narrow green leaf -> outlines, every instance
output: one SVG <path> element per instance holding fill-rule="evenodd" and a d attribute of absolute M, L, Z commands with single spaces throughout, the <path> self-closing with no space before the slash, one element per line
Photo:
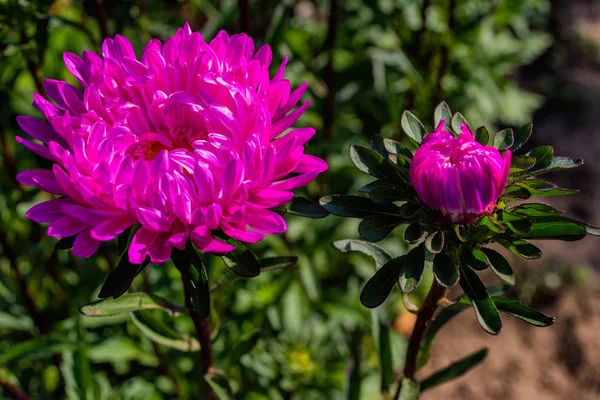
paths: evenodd
<path fill-rule="evenodd" d="M 161 297 L 152 294 L 144 293 L 131 293 L 122 296 L 116 299 L 105 299 L 82 305 L 79 310 L 81 314 L 93 317 L 100 317 L 117 315 L 141 310 L 162 309 L 171 315 L 175 315 L 185 310 L 182 305 L 173 304 Z"/>
<path fill-rule="evenodd" d="M 583 164 L 583 160 L 579 158 L 559 157 L 554 157 L 549 165 L 543 169 L 537 170 L 532 174 L 534 175 L 543 174 L 559 170 L 569 169 L 577 167 Z"/>
<path fill-rule="evenodd" d="M 149 263 L 149 257 L 141 264 L 132 264 L 129 260 L 128 254 L 126 252 L 121 258 L 116 268 L 109 274 L 98 295 L 98 297 L 102 299 L 111 297 L 116 299 L 125 293 L 130 287 L 133 280 Z"/>
<path fill-rule="evenodd" d="M 434 111 L 434 128 L 437 128 L 438 124 L 443 120 L 446 121 L 444 125 L 446 129 L 451 129 L 452 114 L 448 105 L 446 102 L 442 102 L 437 105 Z"/>
<path fill-rule="evenodd" d="M 369 242 L 358 240 L 339 240 L 331 243 L 331 246 L 342 252 L 359 252 L 371 257 L 375 260 L 376 266 L 377 268 L 381 268 L 385 264 L 393 258 L 391 254 L 381 247 Z"/>
<path fill-rule="evenodd" d="M 586 227 L 580 223 L 567 217 L 556 216 L 554 217 L 547 217 L 529 218 L 532 223 L 532 228 L 525 234 L 518 235 L 523 239 L 539 239 L 537 240 L 547 239 L 551 240 L 553 239 L 567 241 L 573 241 L 581 239 L 586 235 Z"/>
<path fill-rule="evenodd" d="M 393 362 L 391 345 L 390 328 L 386 313 L 383 309 L 375 309 L 371 311 L 372 329 L 379 357 L 381 372 L 381 391 L 384 392 L 389 388 L 393 381 Z"/>
<path fill-rule="evenodd" d="M 491 231 L 495 233 L 502 233 L 506 232 L 504 227 L 501 223 L 491 216 L 484 216 L 477 222 L 476 226 L 480 227 L 484 227 Z"/>
<path fill-rule="evenodd" d="M 421 224 L 417 223 L 413 223 L 406 228 L 404 238 L 407 243 L 412 244 L 419 242 L 423 239 L 426 233 L 425 229 Z"/>
<path fill-rule="evenodd" d="M 124 231 L 120 234 L 118 235 L 117 239 L 118 251 L 120 255 L 123 255 L 128 248 L 131 239 L 133 235 L 134 231 L 133 227 L 129 227 Z M 137 231 L 137 229 L 134 230 Z"/>
<path fill-rule="evenodd" d="M 474 307 L 479 324 L 488 333 L 495 335 L 499 333 L 502 326 L 499 314 L 484 285 L 476 274 L 468 267 L 461 264 L 460 268 L 461 272 L 461 276 L 459 282 L 466 295 L 471 301 Z"/>
<path fill-rule="evenodd" d="M 443 231 L 435 231 L 428 236 L 425 241 L 425 249 L 432 254 L 436 254 L 440 253 L 443 249 L 444 245 L 444 235 Z"/>
<path fill-rule="evenodd" d="M 488 350 L 486 348 L 468 356 L 433 374 L 421 382 L 421 392 L 441 384 L 448 382 L 461 376 L 482 362 L 486 358 Z"/>
<path fill-rule="evenodd" d="M 193 336 L 183 336 L 176 338 L 169 337 L 157 332 L 150 327 L 147 322 L 137 317 L 135 313 L 130 313 L 130 317 L 132 321 L 143 335 L 155 342 L 171 348 L 186 352 L 192 352 L 200 350 L 200 344 Z"/>
<path fill-rule="evenodd" d="M 536 163 L 536 159 L 534 157 L 526 156 L 518 156 L 512 158 L 511 163 L 510 173 L 521 172 L 531 169 Z"/>
<path fill-rule="evenodd" d="M 62 238 L 57 242 L 55 243 L 54 248 L 56 250 L 67 250 L 72 248 L 77 235 L 73 235 L 68 237 Z"/>
<path fill-rule="evenodd" d="M 308 218 L 322 218 L 330 214 L 318 203 L 301 196 L 294 196 L 291 201 L 287 208 L 287 212 L 291 214 L 297 215 Z"/>
<path fill-rule="evenodd" d="M 74 350 L 76 346 L 75 342 L 66 340 L 62 338 L 50 337 L 35 338 L 19 342 L 12 345 L 1 354 L 0 355 L 0 366 L 4 366 L 10 362 L 22 359 L 36 360 L 49 357 L 57 353 L 64 351 L 70 351 Z"/>
<path fill-rule="evenodd" d="M 414 217 L 418 214 L 421 209 L 421 206 L 411 203 L 405 203 L 400 207 L 399 212 L 400 216 L 404 218 L 409 219 Z"/>
<path fill-rule="evenodd" d="M 238 247 L 233 251 L 222 255 L 221 257 L 228 268 L 237 275 L 246 278 L 250 278 L 258 276 L 261 271 L 260 265 L 254 254 L 248 249 L 240 243 L 231 241 Z"/>
<path fill-rule="evenodd" d="M 516 282 L 514 273 L 508 262 L 505 258 L 493 249 L 486 248 L 482 248 L 483 253 L 486 255 L 490 263 L 490 267 L 494 272 L 502 281 L 511 286 L 514 286 Z"/>
<path fill-rule="evenodd" d="M 514 135 L 512 129 L 508 128 L 498 132 L 494 135 L 493 146 L 502 151 L 507 149 L 511 147 L 514 143 Z"/>
<path fill-rule="evenodd" d="M 509 213 L 526 217 L 542 217 L 557 216 L 563 213 L 562 212 L 548 205 L 539 203 L 526 203 L 507 209 Z"/>
<path fill-rule="evenodd" d="M 403 378 L 401 384 L 401 389 L 399 397 L 399 400 L 418 400 L 420 395 L 420 385 L 418 381 L 409 379 L 407 378 Z"/>
<path fill-rule="evenodd" d="M 416 142 L 420 144 L 423 138 L 427 132 L 423 125 L 416 116 L 415 116 L 409 111 L 404 111 L 401 118 L 401 125 L 405 133 L 412 139 Z"/>
<path fill-rule="evenodd" d="M 458 112 L 453 116 L 451 124 L 453 131 L 459 134 L 461 133 L 461 124 L 465 124 L 468 128 L 468 123 L 465 117 L 459 112 Z"/>
<path fill-rule="evenodd" d="M 191 301 L 193 309 L 201 318 L 205 318 L 209 315 L 210 309 L 210 291 L 207 272 L 201 260 L 189 240 L 184 251 L 173 248 L 171 257 L 175 266 L 181 272 L 183 279 L 183 284 L 188 286 L 183 287 L 190 297 L 187 301 Z"/>
<path fill-rule="evenodd" d="M 359 170 L 377 178 L 385 178 L 389 173 L 389 166 L 383 156 L 371 149 L 360 145 L 351 145 L 349 152 L 351 160 Z"/>
<path fill-rule="evenodd" d="M 384 205 L 398 201 L 408 200 L 412 195 L 408 194 L 406 190 L 402 190 L 395 187 L 387 187 L 381 186 L 374 189 L 369 192 L 369 196 L 375 203 Z"/>
<path fill-rule="evenodd" d="M 204 376 L 205 380 L 209 385 L 212 389 L 215 395 L 217 396 L 218 400 L 230 400 L 234 398 L 228 394 L 227 390 L 217 383 L 207 375 Z"/>
<path fill-rule="evenodd" d="M 577 190 L 561 188 L 550 182 L 539 179 L 525 179 L 527 180 L 518 181 L 507 187 L 504 193 L 516 197 L 526 199 L 533 196 L 549 196 L 570 195 L 578 192 Z M 514 194 L 514 192 L 520 193 L 523 189 L 529 194 L 526 196 Z"/>
<path fill-rule="evenodd" d="M 320 198 L 320 204 L 329 212 L 338 216 L 356 218 L 364 218 L 375 215 L 385 215 L 398 216 L 399 209 L 395 204 L 383 205 L 375 203 L 370 199 L 365 197 L 348 195 L 328 195 Z"/>
<path fill-rule="evenodd" d="M 467 242 L 468 240 L 468 232 L 467 228 L 463 225 L 461 225 L 455 224 L 453 229 L 458 239 L 462 242 Z"/>
<path fill-rule="evenodd" d="M 523 146 L 527 142 L 531 135 L 533 126 L 531 123 L 529 123 L 517 129 L 514 133 L 514 143 L 509 149 L 514 152 Z"/>
<path fill-rule="evenodd" d="M 383 144 L 387 152 L 397 155 L 401 155 L 409 159 L 412 159 L 413 155 L 411 151 L 405 146 L 401 143 L 397 141 L 387 138 L 383 138 Z"/>
<path fill-rule="evenodd" d="M 362 379 L 361 373 L 362 357 L 361 351 L 362 333 L 357 330 L 351 334 L 350 353 L 350 360 L 349 365 L 346 371 L 345 388 L 346 396 L 344 397 L 348 400 L 360 400 L 360 395 Z M 376 310 L 372 310 L 373 314 Z"/>
<path fill-rule="evenodd" d="M 546 327 L 552 325 L 555 321 L 555 319 L 523 304 L 517 299 L 512 299 L 501 297 L 492 297 L 493 302 L 499 310 L 522 320 L 532 325 L 540 327 Z"/>
<path fill-rule="evenodd" d="M 524 259 L 536 259 L 541 257 L 542 253 L 540 249 L 533 245 L 525 241 L 512 239 L 513 238 L 503 237 L 498 239 L 498 243 L 499 243 L 512 252 L 520 257 Z"/>
<path fill-rule="evenodd" d="M 358 230 L 360 235 L 366 240 L 372 242 L 377 242 L 384 239 L 386 237 L 398 226 L 406 222 L 401 216 L 387 216 L 379 215 L 365 218 L 364 220 L 359 223 Z"/>
<path fill-rule="evenodd" d="M 458 283 L 459 277 L 459 272 L 458 267 L 454 261 L 451 257 L 444 253 L 440 253 L 435 256 L 433 264 L 433 271 L 435 279 L 443 286 L 448 288 L 452 287 Z"/>
<path fill-rule="evenodd" d="M 488 266 L 488 261 L 486 256 L 478 249 L 470 249 L 466 246 L 462 246 L 460 254 L 460 259 L 461 263 L 473 269 L 478 270 L 485 270 Z"/>
<path fill-rule="evenodd" d="M 287 268 L 294 266 L 298 262 L 298 257 L 294 256 L 277 256 L 275 257 L 266 257 L 258 259 L 258 262 L 260 266 L 261 272 L 271 271 L 273 270 Z"/>
<path fill-rule="evenodd" d="M 399 283 L 404 293 L 408 293 L 415 289 L 419 284 L 423 274 L 425 259 L 424 245 L 421 245 L 411 250 L 405 257 L 404 267 L 400 275 Z"/>
<path fill-rule="evenodd" d="M 483 126 L 478 128 L 475 132 L 475 136 L 474 137 L 477 142 L 483 145 L 488 145 L 490 141 L 490 135 L 486 127 Z"/>
<path fill-rule="evenodd" d="M 531 169 L 526 172 L 531 174 L 532 172 L 541 170 L 547 167 L 551 164 L 554 153 L 552 146 L 546 146 L 540 146 L 535 148 L 525 155 L 536 158 L 536 163 Z"/>
<path fill-rule="evenodd" d="M 362 304 L 368 308 L 375 308 L 382 304 L 389 295 L 404 267 L 405 256 L 390 260 L 378 270 L 375 274 L 366 284 L 361 293 L 360 300 Z"/>
<path fill-rule="evenodd" d="M 417 370 L 426 365 L 430 357 L 432 343 L 437 333 L 442 327 L 462 311 L 468 308 L 471 304 L 463 304 L 457 303 L 448 307 L 441 309 L 437 314 L 427 329 L 427 330 L 420 346 L 417 358 Z"/>

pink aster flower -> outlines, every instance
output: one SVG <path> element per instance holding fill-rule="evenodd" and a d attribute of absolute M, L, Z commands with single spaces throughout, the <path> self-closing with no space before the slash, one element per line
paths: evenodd
<path fill-rule="evenodd" d="M 85 50 L 81 58 L 71 53 L 64 53 L 65 66 L 77 78 L 83 90 L 58 80 L 46 80 L 44 87 L 51 101 L 35 93 L 33 104 L 48 121 L 22 116 L 17 119 L 21 128 L 40 143 L 17 138 L 18 142 L 54 163 L 50 170 L 35 170 L 19 173 L 18 180 L 24 185 L 37 187 L 60 197 L 34 206 L 26 215 L 36 222 L 49 223 L 48 234 L 60 238 L 74 236 L 73 254 L 84 257 L 92 256 L 102 241 L 112 240 L 130 226 L 140 223 L 141 227 L 133 237 L 128 253 L 131 263 L 141 263 L 148 255 L 155 264 L 168 260 L 173 247 L 183 249 L 189 238 L 200 251 L 220 253 L 232 251 L 234 247 L 213 237 L 212 231 L 220 229 L 230 237 L 243 242 L 259 242 L 267 234 L 278 234 L 287 230 L 283 217 L 268 209 L 288 203 L 293 195 L 291 190 L 307 184 L 328 167 L 321 159 L 304 153 L 304 145 L 316 132 L 311 128 L 289 129 L 309 105 L 309 101 L 295 108 L 307 87 L 306 83 L 291 92 L 290 82 L 283 77 L 287 58 L 271 80 L 268 69 L 272 59 L 271 48 L 266 44 L 255 52 L 253 40 L 244 34 L 230 36 L 222 31 L 209 43 L 186 25 L 163 44 L 155 38 L 149 42 L 138 60 L 129 41 L 120 35 L 104 41 L 101 56 Z"/>
<path fill-rule="evenodd" d="M 467 224 L 472 223 L 481 216 L 488 215 L 493 212 L 497 200 L 504 190 L 507 184 L 511 160 L 511 152 L 507 150 L 503 158 L 496 148 L 483 145 L 475 141 L 467 126 L 462 123 L 460 138 L 455 138 L 449 131 L 444 129 L 445 121 L 441 121 L 434 132 L 426 136 L 414 155 L 410 167 L 410 180 L 421 201 L 430 207 L 441 212 L 444 220 L 456 223 Z"/>

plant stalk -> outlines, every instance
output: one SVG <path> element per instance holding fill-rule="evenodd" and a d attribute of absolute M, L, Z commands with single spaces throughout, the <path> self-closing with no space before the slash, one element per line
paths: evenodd
<path fill-rule="evenodd" d="M 214 361 L 212 344 L 209 331 L 206 320 L 202 318 L 194 311 L 192 301 L 191 289 L 187 281 L 182 275 L 183 286 L 184 290 L 185 304 L 189 314 L 193 322 L 197 338 L 200 344 L 200 355 L 203 375 L 212 375 L 214 372 Z M 216 395 L 208 383 L 203 378 L 203 383 L 204 399 L 211 400 L 215 400 L 217 399 Z"/>
<path fill-rule="evenodd" d="M 434 279 L 431 289 L 417 315 L 417 319 L 410 338 L 406 357 L 403 378 L 414 379 L 417 368 L 417 358 L 424 335 L 431 322 L 438 307 L 439 301 L 443 298 L 446 293 L 446 288 L 442 286 Z M 401 381 L 398 385 L 398 389 L 394 398 L 398 400 L 401 390 Z"/>

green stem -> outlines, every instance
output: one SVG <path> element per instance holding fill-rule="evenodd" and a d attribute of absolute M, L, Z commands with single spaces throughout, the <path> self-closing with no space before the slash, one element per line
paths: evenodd
<path fill-rule="evenodd" d="M 417 315 L 417 319 L 410 338 L 406 356 L 404 371 L 404 378 L 413 380 L 417 369 L 417 358 L 423 338 L 427 329 L 431 322 L 438 307 L 439 301 L 443 298 L 446 293 L 446 289 L 442 286 L 434 279 L 431 289 Z M 397 392 L 394 398 L 398 400 L 401 390 L 401 383 L 399 383 Z"/>

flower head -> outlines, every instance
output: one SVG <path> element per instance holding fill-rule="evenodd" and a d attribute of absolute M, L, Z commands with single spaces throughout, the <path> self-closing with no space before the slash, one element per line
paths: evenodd
<path fill-rule="evenodd" d="M 71 53 L 64 54 L 65 65 L 83 87 L 82 91 L 62 81 L 46 80 L 45 89 L 51 101 L 34 94 L 34 106 L 44 114 L 47 122 L 31 117 L 18 117 L 20 127 L 41 144 L 17 138 L 19 142 L 54 163 L 52 169 L 27 171 L 17 175 L 22 184 L 36 187 L 62 197 L 33 206 L 26 215 L 37 222 L 50 223 L 48 234 L 57 237 L 75 236 L 73 254 L 90 257 L 102 241 L 111 240 L 131 226 L 140 223 L 141 227 L 133 237 L 128 254 L 131 262 L 140 264 L 148 255 L 153 262 L 163 262 L 169 259 L 173 246 L 182 250 L 189 238 L 202 252 L 230 252 L 234 247 L 213 237 L 212 232 L 219 229 L 230 237 L 243 242 L 258 242 L 267 234 L 282 233 L 287 228 L 283 217 L 268 209 L 288 203 L 293 195 L 291 190 L 307 184 L 328 167 L 325 162 L 304 152 L 304 145 L 315 133 L 313 128 L 288 129 L 308 107 L 309 101 L 295 108 L 306 88 L 306 83 L 292 92 L 288 80 L 283 78 L 287 58 L 271 80 L 268 69 L 273 56 L 267 44 L 255 52 L 253 40 L 245 34 L 229 36 L 223 30 L 209 43 L 186 25 L 164 44 L 153 38 L 137 58 L 129 41 L 120 35 L 104 41 L 101 56 L 85 50 L 81 58 Z"/>
<path fill-rule="evenodd" d="M 439 210 L 446 221 L 464 224 L 472 223 L 481 216 L 492 213 L 496 202 L 506 187 L 511 163 L 511 152 L 507 150 L 503 158 L 496 148 L 483 145 L 475 141 L 467 126 L 462 123 L 460 137 L 454 137 L 449 131 L 444 129 L 445 121 L 441 121 L 434 132 L 426 136 L 414 155 L 410 168 L 410 180 L 421 201 L 435 210 Z"/>

